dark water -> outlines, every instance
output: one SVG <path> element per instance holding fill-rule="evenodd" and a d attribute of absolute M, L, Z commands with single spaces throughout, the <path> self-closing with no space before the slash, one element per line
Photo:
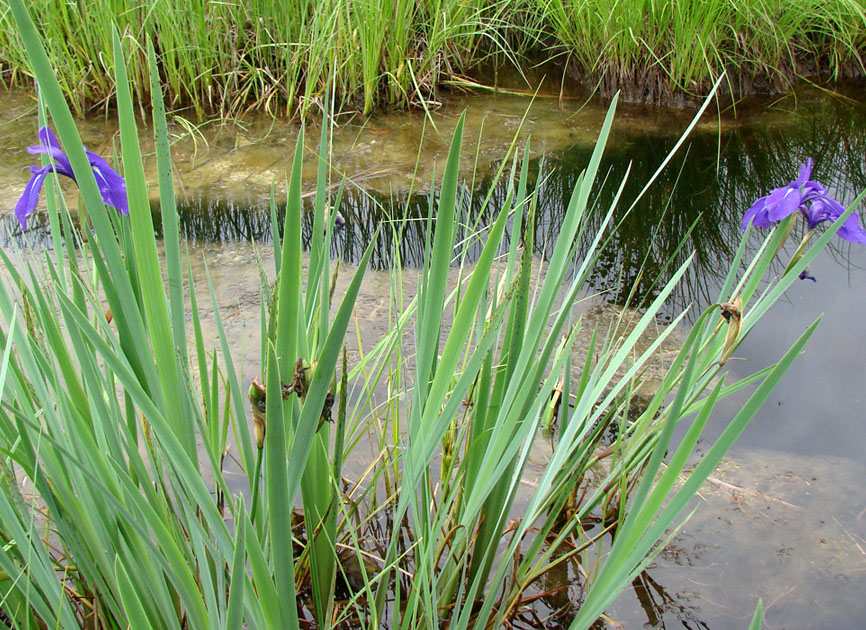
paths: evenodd
<path fill-rule="evenodd" d="M 645 268 L 637 292 L 638 301 L 653 298 L 668 274 L 694 249 L 696 262 L 671 308 L 678 309 L 693 301 L 703 305 L 714 300 L 713 289 L 738 243 L 740 218 L 754 199 L 796 177 L 800 164 L 809 156 L 816 161 L 812 176 L 845 204 L 866 188 L 866 108 L 841 98 L 820 98 L 813 94 L 788 105 L 795 108 L 774 124 L 738 124 L 719 130 L 709 125 L 697 130 L 626 218 L 622 216 L 677 140 L 677 136 L 653 128 L 643 134 L 634 126 L 611 137 L 598 179 L 595 220 L 599 224 L 629 166 L 631 170 L 618 206 L 620 223 L 610 246 L 604 251 L 591 281 L 597 288 L 631 287 L 642 264 Z M 333 255 L 356 262 L 378 227 L 390 225 L 400 230 L 399 246 L 395 249 L 392 230 L 385 229 L 375 245 L 371 265 L 385 270 L 398 260 L 409 268 L 419 265 L 423 255 L 425 222 L 429 209 L 438 203 L 436 195 L 384 195 L 348 187 L 341 194 L 339 210 L 347 220 L 347 230 L 334 238 Z M 206 241 L 269 241 L 271 232 L 270 211 L 266 204 L 251 205 L 242 201 L 198 197 L 180 208 L 180 227 L 187 238 Z M 535 250 L 541 256 L 551 251 L 564 210 L 578 174 L 588 161 L 592 148 L 584 144 L 531 161 L 531 178 L 539 190 L 539 206 Z M 485 226 L 505 202 L 506 190 L 502 181 L 492 189 L 486 179 L 473 191 L 463 190 L 463 237 L 476 225 Z M 835 246 L 832 256 L 845 268 L 850 251 Z M 312 225 L 308 216 L 304 228 L 307 239 Z"/>

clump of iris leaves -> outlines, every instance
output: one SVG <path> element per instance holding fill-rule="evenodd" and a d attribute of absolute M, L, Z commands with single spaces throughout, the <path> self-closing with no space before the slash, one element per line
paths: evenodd
<path fill-rule="evenodd" d="M 674 326 L 641 351 L 637 345 L 689 264 L 681 266 L 633 326 L 594 330 L 585 357 L 571 352 L 584 323 L 573 307 L 609 234 L 614 210 L 588 203 L 616 106 L 614 99 L 585 172 L 574 188 L 557 243 L 538 286 L 532 285 L 531 247 L 503 239 L 507 225 L 525 240 L 537 198 L 527 183 L 527 163 L 513 148 L 498 176 L 510 178 L 509 198 L 498 218 L 479 234 L 483 252 L 454 289 L 447 280 L 460 251 L 455 242 L 462 122 L 457 127 L 443 174 L 438 207 L 431 208 L 425 264 L 417 295 L 407 306 L 399 299 L 400 269 L 395 269 L 390 330 L 349 369 L 343 343 L 369 257 L 368 248 L 341 299 L 332 298 L 333 266 L 328 249 L 334 227 L 325 123 L 320 141 L 313 237 L 305 272 L 300 231 L 303 133 L 294 152 L 283 230 L 274 232 L 276 285 L 263 282 L 261 294 L 262 381 L 252 388 L 240 381 L 211 287 L 194 284 L 179 236 L 166 125 L 153 47 L 147 42 L 165 252 L 159 255 L 146 188 L 131 94 L 119 34 L 113 29 L 115 79 L 128 216 L 109 209 L 119 184 L 85 151 L 38 34 L 21 0 L 10 2 L 40 88 L 40 125 L 56 128 L 58 139 L 41 153 L 55 159 L 32 171 L 44 179 L 53 248 L 41 258 L 4 251 L 0 381 L 0 538 L 0 606 L 16 627 L 184 628 L 411 627 L 498 627 L 521 616 L 540 577 L 565 560 L 581 566 L 581 598 L 566 614 L 569 628 L 589 628 L 664 544 L 696 491 L 761 406 L 814 331 L 815 321 L 775 364 L 739 381 L 730 380 L 723 363 L 849 216 L 850 208 L 775 278 L 772 264 L 788 235 L 787 219 L 747 255 L 748 227 L 719 294 L 718 304 L 698 315 L 658 388 L 638 414 L 620 422 L 612 448 L 600 449 L 602 435 L 624 413 L 644 371 Z M 748 387 L 752 393 L 716 442 L 696 461 L 695 445 L 717 400 Z M 534 441 L 556 413 L 555 448 L 517 514 L 512 510 Z M 342 473 L 345 454 L 367 430 L 377 434 L 381 451 L 348 498 Z M 57 173 L 73 176 L 81 190 L 80 227 L 75 229 L 56 180 Z M 243 492 L 231 492 L 223 467 L 230 442 L 247 485 Z M 219 340 L 204 339 L 197 304 L 213 300 Z M 592 211 L 605 216 L 588 252 L 574 250 Z M 686 424 L 680 444 L 670 442 L 675 425 Z M 404 356 L 405 336 L 414 337 L 414 356 Z M 377 402 L 374 391 L 389 390 L 386 402 Z M 576 360 L 580 379 L 568 379 Z"/>

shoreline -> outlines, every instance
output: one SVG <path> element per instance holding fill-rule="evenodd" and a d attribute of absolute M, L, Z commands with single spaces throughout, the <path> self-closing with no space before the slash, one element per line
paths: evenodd
<path fill-rule="evenodd" d="M 799 80 L 835 81 L 866 77 L 866 13 L 854 11 L 847 0 L 827 0 L 819 6 L 768 7 L 758 0 L 744 0 L 734 9 L 730 2 L 690 1 L 652 4 L 651 9 L 630 0 L 611 5 L 605 0 L 585 0 L 579 4 L 558 0 L 470 0 L 410 3 L 400 12 L 346 0 L 330 0 L 316 5 L 280 6 L 253 0 L 243 5 L 210 2 L 200 7 L 160 5 L 147 13 L 129 0 L 93 0 L 85 11 L 71 7 L 61 16 L 55 6 L 33 5 L 31 12 L 45 40 L 49 57 L 73 111 L 80 116 L 109 107 L 114 88 L 109 26 L 115 23 L 121 35 L 133 91 L 140 103 L 150 99 L 146 41 L 153 41 L 161 90 L 169 109 L 191 111 L 193 119 L 238 117 L 253 110 L 278 118 L 304 118 L 321 112 L 329 92 L 336 98 L 336 112 L 366 116 L 387 111 L 437 108 L 450 92 L 478 84 L 497 89 L 534 90 L 542 81 L 550 94 L 585 96 L 597 92 L 607 99 L 619 90 L 621 101 L 682 108 L 702 99 L 723 72 L 728 75 L 719 94 L 734 102 L 748 96 L 785 93 Z M 31 73 L 21 43 L 8 15 L 0 15 L 0 83 L 29 87 Z"/>

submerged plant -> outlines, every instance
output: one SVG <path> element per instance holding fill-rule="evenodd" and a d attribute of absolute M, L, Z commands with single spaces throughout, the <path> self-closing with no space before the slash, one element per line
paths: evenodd
<path fill-rule="evenodd" d="M 31 177 L 15 207 L 15 215 L 21 225 L 22 229 L 26 229 L 27 218 L 34 212 L 38 204 L 40 194 L 45 178 L 49 173 L 54 172 L 76 180 L 69 158 L 60 148 L 60 144 L 51 129 L 43 125 L 37 133 L 41 144 L 27 147 L 26 151 L 31 154 L 45 154 L 51 159 L 50 163 L 41 167 L 30 166 Z M 104 203 L 114 208 L 123 215 L 129 215 L 129 209 L 125 181 L 101 156 L 85 149 L 85 153 L 95 178 Z"/>

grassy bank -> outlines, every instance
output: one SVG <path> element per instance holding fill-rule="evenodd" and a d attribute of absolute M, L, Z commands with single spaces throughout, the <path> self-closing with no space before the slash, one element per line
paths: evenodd
<path fill-rule="evenodd" d="M 728 0 L 668 2 L 589 0 L 323 0 L 176 3 L 163 1 L 95 0 L 85 3 L 36 0 L 30 5 L 69 103 L 78 114 L 106 101 L 113 90 L 109 24 L 118 23 L 134 89 L 143 99 L 149 92 L 143 43 L 146 35 L 155 41 L 163 90 L 171 106 L 192 106 L 200 113 L 235 115 L 247 109 L 260 109 L 279 116 L 319 108 L 331 75 L 342 110 L 368 113 L 375 108 L 419 106 L 439 98 L 441 88 L 495 62 L 526 69 L 538 58 L 559 58 L 566 81 L 579 80 L 609 96 L 619 89 L 628 100 L 675 104 L 706 93 L 722 71 L 729 71 L 725 89 L 736 95 L 783 88 L 800 75 L 836 77 L 864 74 L 863 54 L 866 49 L 866 5 L 863 0 L 785 2 L 778 0 Z M 5 82 L 29 83 L 30 68 L 5 0 L 0 0 L 0 72 Z M 557 75 L 546 84 L 554 90 L 564 77 Z"/>
<path fill-rule="evenodd" d="M 540 0 L 546 4 L 545 19 L 554 33 L 554 40 L 569 52 L 571 72 L 598 86 L 603 94 L 611 95 L 620 89 L 628 100 L 656 103 L 682 103 L 688 96 L 705 95 L 722 71 L 728 71 L 724 90 L 736 96 L 783 90 L 794 79 L 821 75 L 833 79 L 864 74 L 863 54 L 866 50 L 866 4 L 861 0 L 806 0 L 794 2 L 783 0 L 693 0 L 685 2 L 632 0 L 613 4 L 608 0 Z"/>

